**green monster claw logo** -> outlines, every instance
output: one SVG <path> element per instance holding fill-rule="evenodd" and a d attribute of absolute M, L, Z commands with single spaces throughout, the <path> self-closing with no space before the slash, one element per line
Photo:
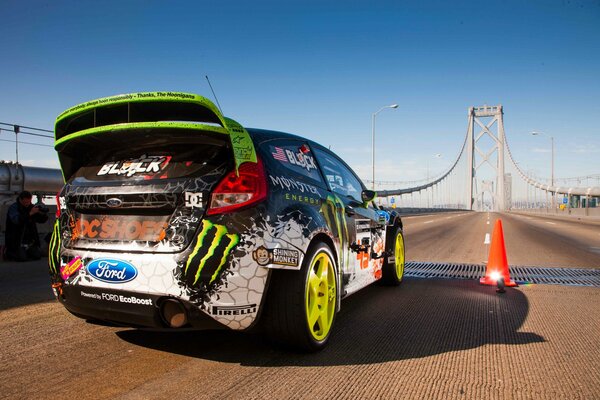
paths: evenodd
<path fill-rule="evenodd" d="M 323 214 L 328 226 L 332 228 L 333 231 L 335 227 L 334 237 L 335 236 L 339 237 L 340 241 L 340 266 L 344 266 L 344 256 L 345 254 L 344 249 L 348 249 L 348 230 L 346 220 L 344 217 L 345 209 L 343 202 L 336 196 L 328 195 L 324 203 L 322 203 L 320 211 Z M 343 224 L 343 230 L 341 229 Z"/>
<path fill-rule="evenodd" d="M 50 271 L 51 274 L 58 276 L 59 274 L 59 257 L 61 245 L 60 224 L 58 218 L 55 222 L 49 245 L 48 259 Z"/>
<path fill-rule="evenodd" d="M 196 286 L 200 281 L 206 285 L 212 284 L 219 276 L 231 251 L 239 242 L 239 236 L 236 234 L 228 234 L 227 228 L 222 225 L 217 225 L 207 220 L 202 220 L 202 229 L 198 236 L 192 252 L 188 258 L 182 275 L 189 286 Z"/>

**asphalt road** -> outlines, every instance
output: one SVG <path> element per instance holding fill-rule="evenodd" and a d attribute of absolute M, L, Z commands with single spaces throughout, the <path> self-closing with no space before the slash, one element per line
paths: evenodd
<path fill-rule="evenodd" d="M 600 221 L 595 220 L 579 221 L 575 219 L 560 219 L 510 213 L 495 213 L 457 212 L 457 213 L 411 216 L 403 218 L 406 241 L 407 259 L 413 261 L 438 261 L 479 264 L 488 261 L 489 245 L 484 244 L 486 234 L 492 235 L 495 222 L 499 218 L 502 222 L 507 256 L 509 265 L 555 267 L 588 268 L 600 268 Z"/>
<path fill-rule="evenodd" d="M 504 295 L 496 294 L 493 287 L 479 286 L 475 281 L 407 279 L 398 289 L 374 285 L 344 300 L 329 347 L 317 354 L 297 354 L 273 346 L 260 335 L 221 331 L 164 333 L 90 324 L 74 317 L 52 299 L 44 261 L 20 264 L 0 263 L 0 399 L 37 398 L 206 399 L 362 398 L 515 399 L 600 399 L 600 289 L 539 284 L 507 289 Z M 553 225 L 541 220 L 502 214 L 510 264 L 598 267 L 598 254 L 585 249 L 597 247 L 598 226 Z M 482 262 L 486 257 L 484 234 L 492 232 L 494 215 L 480 214 L 407 217 L 405 228 L 409 260 L 438 260 L 445 257 L 458 262 Z M 559 244 L 570 250 L 562 256 Z M 530 239 L 545 232 L 543 238 Z"/>

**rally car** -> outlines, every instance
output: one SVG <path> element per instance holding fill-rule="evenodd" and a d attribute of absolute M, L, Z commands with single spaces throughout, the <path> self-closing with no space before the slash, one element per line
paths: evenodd
<path fill-rule="evenodd" d="M 318 350 L 327 344 L 341 299 L 374 282 L 399 286 L 404 274 L 404 243 L 401 219 L 397 214 L 378 209 L 373 201 L 376 193 L 367 189 L 348 165 L 327 148 L 297 135 L 260 129 L 247 129 L 223 115 L 211 101 L 192 93 L 148 92 L 107 97 L 75 106 L 58 116 L 55 127 L 55 145 L 66 184 L 57 197 L 57 217 L 50 245 L 49 266 L 54 294 L 67 310 L 80 318 L 108 321 L 134 327 L 247 330 L 259 324 L 272 339 L 306 350 Z"/>

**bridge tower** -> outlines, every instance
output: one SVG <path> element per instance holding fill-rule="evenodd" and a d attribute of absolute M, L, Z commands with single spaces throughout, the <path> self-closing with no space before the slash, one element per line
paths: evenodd
<path fill-rule="evenodd" d="M 477 171 L 486 163 L 492 167 L 496 174 L 496 182 L 495 187 L 492 193 L 494 207 L 494 211 L 504 211 L 506 207 L 505 198 L 506 198 L 504 185 L 505 181 L 504 154 L 504 147 L 505 137 L 503 121 L 503 109 L 501 105 L 495 106 L 489 106 L 485 105 L 480 107 L 469 107 L 468 121 L 467 144 L 467 158 L 468 174 L 467 178 L 468 204 L 468 209 L 472 210 L 480 194 L 483 195 L 484 187 L 474 193 L 474 180 L 477 176 Z M 477 143 L 484 135 L 488 135 L 492 139 L 494 144 L 490 150 L 486 152 L 478 147 Z M 491 159 L 495 152 L 498 153 L 494 164 Z M 476 129 L 476 124 L 480 131 L 476 134 L 474 133 Z M 480 160 L 476 160 L 475 154 L 479 155 Z M 485 185 L 485 189 L 489 190 L 489 186 Z M 475 188 L 479 187 L 475 183 Z"/>

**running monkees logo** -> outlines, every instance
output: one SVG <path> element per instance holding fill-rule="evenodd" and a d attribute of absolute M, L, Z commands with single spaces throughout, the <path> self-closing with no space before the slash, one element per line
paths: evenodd
<path fill-rule="evenodd" d="M 295 267 L 299 265 L 299 251 L 295 250 L 275 248 L 276 249 L 268 249 L 263 246 L 261 246 L 253 252 L 253 258 L 259 265 L 264 266 L 270 264 L 282 265 L 287 266 L 291 266 Z"/>
<path fill-rule="evenodd" d="M 310 172 L 312 169 L 316 169 L 316 165 L 313 157 L 303 153 L 300 151 L 294 152 L 288 149 L 283 149 L 277 146 L 273 146 L 274 151 L 272 154 L 274 159 L 287 163 L 301 167 L 305 169 Z"/>
<path fill-rule="evenodd" d="M 151 156 L 143 155 L 136 159 L 132 159 L 114 162 L 109 162 L 103 165 L 97 174 L 99 176 L 113 175 L 130 177 L 136 175 L 141 174 L 145 175 L 158 173 L 164 169 L 168 164 L 171 158 L 170 156 Z"/>

